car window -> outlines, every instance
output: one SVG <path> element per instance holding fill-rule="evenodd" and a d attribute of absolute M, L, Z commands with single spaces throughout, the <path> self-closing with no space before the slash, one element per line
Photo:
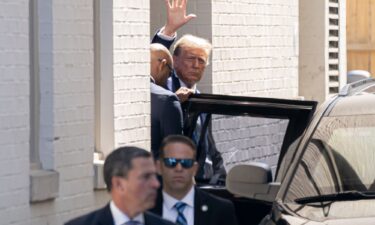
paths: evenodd
<path fill-rule="evenodd" d="M 363 115 L 357 116 L 324 117 L 320 123 L 311 140 L 308 144 L 296 170 L 285 198 L 285 202 L 293 202 L 297 199 L 307 197 L 351 191 L 371 192 L 375 191 L 375 115 Z"/>
<path fill-rule="evenodd" d="M 265 162 L 272 168 L 274 176 L 281 147 L 285 134 L 289 119 L 258 118 L 252 117 L 250 115 L 242 116 L 223 115 L 213 114 L 211 122 L 212 134 L 217 148 L 223 159 L 226 171 L 229 171 L 234 165 L 243 164 L 256 161 L 259 162 Z"/>
<path fill-rule="evenodd" d="M 367 93 L 375 93 L 375 85 L 371 85 L 373 86 L 367 87 L 366 89 L 362 90 Z"/>

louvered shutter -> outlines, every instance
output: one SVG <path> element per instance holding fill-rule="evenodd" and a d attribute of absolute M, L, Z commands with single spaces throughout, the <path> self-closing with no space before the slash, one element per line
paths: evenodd
<path fill-rule="evenodd" d="M 328 17 L 329 21 L 328 22 L 329 26 L 328 39 L 328 65 L 329 63 L 328 69 L 328 73 L 329 79 L 328 86 L 329 90 L 328 91 L 329 95 L 338 93 L 340 87 L 339 78 L 339 64 L 340 60 L 339 53 L 339 44 L 340 36 L 339 28 L 340 30 L 339 21 L 339 5 L 338 0 L 329 0 L 328 6 L 329 8 L 328 13 Z"/>

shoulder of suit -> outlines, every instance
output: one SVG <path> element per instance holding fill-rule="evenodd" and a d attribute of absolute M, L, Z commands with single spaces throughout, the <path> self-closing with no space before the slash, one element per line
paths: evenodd
<path fill-rule="evenodd" d="M 153 83 L 151 83 L 151 94 L 161 95 L 172 96 L 176 96 L 175 93 L 172 92 L 160 86 Z"/>
<path fill-rule="evenodd" d="M 178 101 L 179 103 L 179 99 L 178 96 L 174 93 L 161 87 L 158 87 L 162 89 L 160 89 L 151 91 L 151 98 L 154 99 L 163 99 L 167 102 L 174 102 Z"/>
<path fill-rule="evenodd" d="M 92 224 L 93 222 L 97 220 L 97 218 L 96 218 L 100 210 L 96 210 L 96 211 L 91 212 L 87 214 L 80 216 L 76 218 L 72 219 L 64 224 L 65 225 L 79 225 Z"/>
<path fill-rule="evenodd" d="M 100 224 L 104 224 L 102 223 L 108 224 L 113 223 L 113 218 L 110 209 L 109 204 L 108 204 L 102 208 L 96 210 L 84 215 L 71 220 L 64 225 L 82 225 L 93 224 L 91 225 Z"/>
<path fill-rule="evenodd" d="M 154 222 L 156 223 L 154 224 L 163 225 L 173 225 L 175 224 L 171 222 L 167 220 L 166 220 L 159 216 L 149 211 L 146 211 L 144 214 L 146 222 L 147 223 L 147 221 Z M 150 225 L 148 224 L 145 225 Z"/>
<path fill-rule="evenodd" d="M 214 195 L 198 188 L 196 188 L 196 192 L 199 194 L 204 197 L 207 202 L 208 203 L 219 206 L 220 205 L 232 206 L 233 204 L 230 200 Z"/>

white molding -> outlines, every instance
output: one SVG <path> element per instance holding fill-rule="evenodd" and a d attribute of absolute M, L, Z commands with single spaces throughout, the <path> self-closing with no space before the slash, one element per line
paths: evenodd
<path fill-rule="evenodd" d="M 55 171 L 49 170 L 31 170 L 30 175 L 30 202 L 34 203 L 48 200 L 52 200 L 58 197 L 59 189 L 59 173 Z"/>
<path fill-rule="evenodd" d="M 106 185 L 105 183 L 103 174 L 104 160 L 94 160 L 94 189 L 97 190 L 101 190 L 106 189 Z"/>
<path fill-rule="evenodd" d="M 95 151 L 103 153 L 106 156 L 113 150 L 114 146 L 114 91 L 113 68 L 113 0 L 108 0 L 104 1 L 96 0 L 94 2 L 94 36 L 95 78 Z"/>

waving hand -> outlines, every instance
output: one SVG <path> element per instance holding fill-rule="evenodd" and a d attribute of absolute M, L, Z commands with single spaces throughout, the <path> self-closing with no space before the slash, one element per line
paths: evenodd
<path fill-rule="evenodd" d="M 167 9 L 167 22 L 164 28 L 163 34 L 170 36 L 173 36 L 178 29 L 183 26 L 187 23 L 192 19 L 196 17 L 196 16 L 197 15 L 193 14 L 186 15 L 186 10 L 187 0 L 165 0 L 165 4 Z"/>

